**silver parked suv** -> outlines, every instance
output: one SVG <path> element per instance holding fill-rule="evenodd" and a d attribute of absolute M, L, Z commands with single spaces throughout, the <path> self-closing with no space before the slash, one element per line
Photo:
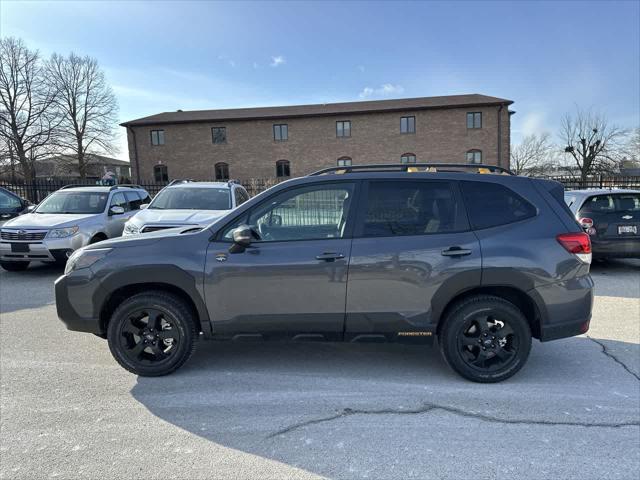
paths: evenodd
<path fill-rule="evenodd" d="M 142 205 L 141 210 L 125 224 L 123 236 L 127 236 L 179 227 L 206 227 L 249 199 L 248 193 L 235 179 L 227 182 L 197 182 L 190 180 L 174 180 L 156 195 L 150 205 Z"/>
<path fill-rule="evenodd" d="M 18 271 L 25 270 L 31 261 L 57 262 L 64 263 L 73 251 L 92 243 L 122 235 L 125 222 L 138 210 L 143 203 L 149 203 L 150 198 L 147 192 L 137 185 L 122 185 L 110 187 L 96 186 L 76 186 L 70 185 L 59 190 L 46 197 L 32 212 L 7 221 L 0 230 L 0 266 L 7 271 Z"/>

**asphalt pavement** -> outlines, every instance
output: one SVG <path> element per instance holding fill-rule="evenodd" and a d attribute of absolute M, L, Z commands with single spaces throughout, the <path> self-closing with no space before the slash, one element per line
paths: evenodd
<path fill-rule="evenodd" d="M 192 360 L 172 376 L 150 379 L 129 374 L 113 361 L 104 339 L 67 331 L 56 317 L 52 285 L 61 270 L 43 265 L 18 273 L 0 272 L 0 478 L 151 478 L 228 479 L 275 478 L 405 479 L 409 478 L 544 479 L 637 479 L 640 472 L 640 261 L 628 260 L 595 265 L 596 298 L 591 330 L 584 336 L 541 344 L 535 340 L 528 364 L 511 380 L 490 386 L 465 381 L 447 368 L 435 348 L 395 345 L 218 343 L 201 341 Z"/>

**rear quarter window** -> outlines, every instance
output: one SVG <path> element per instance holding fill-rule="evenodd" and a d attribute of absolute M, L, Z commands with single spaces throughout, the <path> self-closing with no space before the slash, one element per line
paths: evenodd
<path fill-rule="evenodd" d="M 463 181 L 461 183 L 464 199 L 472 228 L 481 229 L 518 222 L 536 215 L 536 208 L 523 198 L 512 190 L 502 185 L 488 182 L 477 182 Z"/>

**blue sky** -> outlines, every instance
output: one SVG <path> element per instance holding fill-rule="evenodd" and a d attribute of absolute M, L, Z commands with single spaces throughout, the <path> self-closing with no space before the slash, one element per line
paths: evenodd
<path fill-rule="evenodd" d="M 470 93 L 481 93 L 515 100 L 512 136 L 515 143 L 525 134 L 548 131 L 555 135 L 562 115 L 578 106 L 605 112 L 612 122 L 629 129 L 640 125 L 640 1 L 499 2 L 266 2 L 249 3 L 152 1 L 146 2 L 24 2 L 0 0 L 0 35 L 20 37 L 43 54 L 77 52 L 98 58 L 119 99 L 121 121 L 164 111 L 346 101 Z M 119 157 L 127 158 L 123 132 Z"/>

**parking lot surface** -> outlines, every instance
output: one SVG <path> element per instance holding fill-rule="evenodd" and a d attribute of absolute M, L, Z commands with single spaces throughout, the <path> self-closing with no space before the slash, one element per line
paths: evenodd
<path fill-rule="evenodd" d="M 640 468 L 640 261 L 629 260 L 596 264 L 592 270 L 596 286 L 594 314 L 589 335 L 542 344 L 535 340 L 528 364 L 515 377 L 501 384 L 481 385 L 464 381 L 445 366 L 436 348 L 395 345 L 219 343 L 201 341 L 193 358 L 177 373 L 163 378 L 138 378 L 119 367 L 110 355 L 105 341 L 94 336 L 67 331 L 56 317 L 52 286 L 61 269 L 40 265 L 20 273 L 0 272 L 0 478 L 319 478 L 517 478 L 636 479 Z"/>

